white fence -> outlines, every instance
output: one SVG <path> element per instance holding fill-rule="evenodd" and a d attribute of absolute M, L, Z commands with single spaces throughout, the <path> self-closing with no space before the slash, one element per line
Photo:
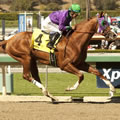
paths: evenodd
<path fill-rule="evenodd" d="M 23 68 L 21 67 L 19 67 L 15 68 L 17 67 L 12 67 L 8 66 L 6 69 L 6 72 L 11 73 L 22 73 L 23 72 Z M 66 71 L 62 71 L 60 68 L 56 68 L 52 67 L 54 68 L 48 68 L 48 72 L 51 73 L 64 73 Z M 40 66 L 38 69 L 40 74 L 41 73 L 46 73 L 46 68 L 47 70 L 46 66 L 43 68 L 44 67 L 40 68 Z M 0 72 L 2 72 L 2 69 L 0 67 Z"/>

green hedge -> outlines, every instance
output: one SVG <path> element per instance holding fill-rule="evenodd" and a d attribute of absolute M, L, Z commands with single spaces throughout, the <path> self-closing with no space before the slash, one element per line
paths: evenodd
<path fill-rule="evenodd" d="M 21 12 L 11 12 L 9 13 L 0 13 L 0 28 L 2 26 L 1 21 L 3 19 L 7 20 L 6 21 L 6 27 L 17 27 L 18 25 L 18 14 Z M 81 16 L 77 16 L 79 17 L 77 18 L 75 23 L 72 24 L 74 24 L 78 23 L 82 20 L 84 20 L 86 16 L 86 12 L 84 11 L 82 11 L 80 15 Z M 114 16 L 112 17 L 116 16 L 120 16 L 120 11 L 104 11 L 110 16 Z M 37 22 L 38 14 L 40 12 L 33 12 L 33 20 L 34 18 L 33 22 L 33 26 L 36 27 L 37 26 Z M 41 16 L 42 14 L 45 18 L 46 17 L 53 11 L 41 11 Z M 91 17 L 95 16 L 98 12 L 99 11 L 91 11 L 90 14 Z"/>
<path fill-rule="evenodd" d="M 11 20 L 18 20 L 18 14 L 20 13 L 16 12 L 12 12 L 8 13 L 0 13 L 0 19 Z M 116 10 L 118 11 L 104 11 L 110 16 L 114 16 L 112 17 L 116 16 L 120 16 L 120 10 Z M 83 10 L 78 18 L 81 19 L 85 19 L 86 15 L 86 12 L 84 11 Z M 49 15 L 52 11 L 45 11 L 43 12 L 42 10 L 41 15 L 45 16 L 45 17 Z M 90 14 L 91 17 L 96 15 L 99 11 L 91 11 Z M 33 12 L 33 18 L 36 19 L 37 19 L 38 12 Z"/>
<path fill-rule="evenodd" d="M 0 19 L 3 20 L 1 19 L 10 20 L 17 20 L 18 18 L 18 14 L 14 12 L 15 13 L 11 12 L 13 13 L 0 13 Z"/>
<path fill-rule="evenodd" d="M 107 11 L 103 11 L 109 15 L 107 16 L 109 16 L 113 17 L 120 16 L 120 10 L 118 11 L 119 10 L 115 11 L 110 10 L 112 11 L 108 10 L 110 11 L 105 10 Z M 93 11 L 89 14 L 91 14 L 91 16 L 95 16 L 98 12 L 99 11 Z"/>
<path fill-rule="evenodd" d="M 8 13 L 0 13 L 0 20 L 4 19 L 7 20 L 11 20 L 9 21 L 14 20 L 18 20 L 18 17 L 19 13 L 17 12 L 12 12 Z M 47 16 L 52 12 L 41 12 L 41 16 L 42 15 L 46 17 Z M 33 17 L 35 20 L 36 18 L 37 20 L 38 12 L 33 12 Z"/>

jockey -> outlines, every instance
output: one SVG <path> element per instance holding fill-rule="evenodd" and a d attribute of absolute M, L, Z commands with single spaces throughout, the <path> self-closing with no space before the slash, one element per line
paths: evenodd
<path fill-rule="evenodd" d="M 81 9 L 79 5 L 77 4 L 72 4 L 70 8 L 68 9 L 70 10 L 62 10 L 56 11 L 52 13 L 43 21 L 42 26 L 42 30 L 50 34 L 50 40 L 48 44 L 47 43 L 47 47 L 51 48 L 49 49 L 55 48 L 53 47 L 56 41 L 60 36 L 63 31 L 67 31 L 73 29 L 74 29 L 74 25 L 73 27 L 70 26 L 70 22 L 73 21 L 71 20 L 77 17 L 81 11 Z"/>

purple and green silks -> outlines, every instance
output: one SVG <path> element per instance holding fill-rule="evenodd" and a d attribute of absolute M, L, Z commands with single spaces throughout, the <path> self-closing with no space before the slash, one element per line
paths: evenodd
<path fill-rule="evenodd" d="M 61 31 L 65 31 L 66 30 L 66 26 L 70 26 L 70 23 L 72 19 L 69 15 L 69 11 L 67 10 L 59 10 L 61 11 L 56 11 L 50 14 L 49 16 L 51 20 L 51 21 L 59 26 L 59 30 Z"/>

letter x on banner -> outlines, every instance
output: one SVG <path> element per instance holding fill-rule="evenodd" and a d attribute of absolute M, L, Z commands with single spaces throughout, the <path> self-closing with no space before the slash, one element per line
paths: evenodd
<path fill-rule="evenodd" d="M 105 77 L 112 83 L 115 88 L 120 88 L 120 62 L 108 62 L 104 63 L 102 62 L 98 62 L 100 63 L 96 63 L 96 67 L 104 76 Z M 103 82 L 105 81 L 101 80 L 97 75 L 97 87 L 100 88 L 108 88 L 108 86 Z"/>

